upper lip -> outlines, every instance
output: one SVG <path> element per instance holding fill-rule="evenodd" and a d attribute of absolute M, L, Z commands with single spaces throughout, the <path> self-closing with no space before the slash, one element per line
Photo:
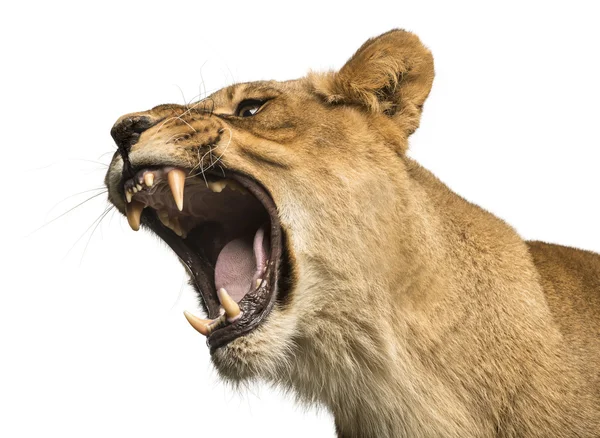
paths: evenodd
<path fill-rule="evenodd" d="M 225 345 L 240 336 L 248 333 L 258 326 L 270 312 L 274 305 L 278 296 L 280 269 L 280 263 L 282 258 L 284 240 L 276 206 L 270 194 L 263 185 L 253 178 L 240 172 L 225 170 L 218 173 L 214 171 L 209 171 L 204 174 L 204 178 L 226 178 L 234 181 L 246 189 L 260 202 L 267 212 L 270 220 L 270 263 L 265 272 L 262 284 L 254 291 L 245 295 L 239 303 L 242 313 L 241 317 L 235 321 L 213 331 L 208 337 L 208 344 L 212 351 Z M 212 272 L 206 257 L 194 251 L 184 239 L 162 224 L 153 208 L 144 208 L 141 218 L 141 223 L 149 228 L 169 245 L 187 268 L 192 279 L 192 284 L 202 296 L 205 309 L 211 319 L 220 317 L 219 310 L 220 304 L 215 289 Z M 127 180 L 121 180 L 118 188 L 124 191 Z"/>

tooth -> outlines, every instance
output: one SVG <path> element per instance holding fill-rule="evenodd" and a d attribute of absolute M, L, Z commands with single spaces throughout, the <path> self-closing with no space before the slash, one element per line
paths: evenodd
<path fill-rule="evenodd" d="M 159 210 L 158 212 L 158 216 L 163 225 L 170 228 L 170 223 L 167 211 L 163 210 Z"/>
<path fill-rule="evenodd" d="M 177 235 L 181 237 L 183 236 L 183 232 L 181 226 L 177 217 L 170 219 L 170 227 Z"/>
<path fill-rule="evenodd" d="M 227 181 L 225 180 L 222 180 L 218 181 L 212 181 L 208 182 L 208 185 L 211 190 L 216 193 L 220 193 L 227 185 Z"/>
<path fill-rule="evenodd" d="M 168 182 L 174 199 L 179 211 L 183 211 L 183 200 L 184 188 L 186 176 L 184 171 L 179 169 L 172 169 L 168 174 Z"/>
<path fill-rule="evenodd" d="M 238 304 L 232 299 L 224 288 L 220 288 L 217 293 L 219 300 L 225 311 L 229 322 L 233 322 L 238 319 L 241 315 L 241 311 Z"/>
<path fill-rule="evenodd" d="M 193 328 L 203 335 L 208 337 L 209 331 L 208 326 L 213 320 L 207 320 L 199 318 L 192 314 L 187 311 L 184 311 L 184 315 L 187 320 Z"/>
<path fill-rule="evenodd" d="M 261 286 L 262 280 L 263 279 L 259 278 L 256 281 L 256 287 L 257 289 Z"/>
<path fill-rule="evenodd" d="M 145 207 L 145 205 L 135 200 L 128 204 L 126 210 L 128 222 L 130 226 L 134 231 L 138 231 L 140 226 L 140 221 L 142 212 Z"/>
<path fill-rule="evenodd" d="M 132 193 L 128 190 L 126 190 L 125 193 L 125 195 L 127 203 L 131 203 L 132 199 Z"/>
<path fill-rule="evenodd" d="M 136 184 L 136 187 L 138 191 L 141 191 L 143 187 L 139 184 Z"/>
<path fill-rule="evenodd" d="M 146 185 L 146 186 L 150 187 L 153 185 L 154 181 L 154 174 L 150 172 L 144 174 L 144 181 Z"/>
<path fill-rule="evenodd" d="M 237 181 L 232 180 L 228 180 L 227 186 L 232 190 L 237 191 L 243 194 L 244 194 L 248 193 L 247 189 L 239 184 Z"/>
<path fill-rule="evenodd" d="M 132 187 L 130 190 L 134 193 L 137 193 L 138 191 L 136 187 Z"/>

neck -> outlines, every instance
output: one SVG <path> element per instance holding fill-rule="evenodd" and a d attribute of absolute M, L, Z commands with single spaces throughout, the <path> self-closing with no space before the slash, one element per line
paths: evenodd
<path fill-rule="evenodd" d="M 498 219 L 454 194 L 427 172 L 414 163 L 407 162 L 410 185 L 404 180 L 403 207 L 396 209 L 398 215 L 385 223 L 398 227 L 378 234 L 391 242 L 373 241 L 386 249 L 367 253 L 370 259 L 363 261 L 369 278 L 360 278 L 334 268 L 313 270 L 310 277 L 305 275 L 301 289 L 318 288 L 319 302 L 306 303 L 300 311 L 307 316 L 296 343 L 298 352 L 287 382 L 304 400 L 321 402 L 332 411 L 340 437 L 490 436 L 501 421 L 525 421 L 517 416 L 503 418 L 498 412 L 510 412 L 507 401 L 518 397 L 535 406 L 539 390 L 531 383 L 549 368 L 556 372 L 557 333 L 550 325 L 551 318 L 525 245 L 512 229 Z M 299 265 L 310 266 L 311 260 L 307 257 Z"/>

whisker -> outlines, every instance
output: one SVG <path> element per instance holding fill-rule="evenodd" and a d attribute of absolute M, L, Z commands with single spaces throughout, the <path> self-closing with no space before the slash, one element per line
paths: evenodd
<path fill-rule="evenodd" d="M 211 165 L 211 166 L 214 165 L 213 159 L 214 159 L 212 152 L 213 150 L 212 144 L 209 148 L 209 154 Z"/>
<path fill-rule="evenodd" d="M 105 212 L 101 215 L 100 220 L 98 220 L 89 237 L 84 248 L 80 261 L 80 266 L 83 261 L 87 248 L 96 230 L 101 223 L 107 215 L 111 210 L 115 210 L 115 206 L 109 206 Z"/>
<path fill-rule="evenodd" d="M 180 115 L 178 116 L 173 116 L 166 119 L 160 124 L 157 130 L 152 136 L 148 142 L 152 141 L 154 138 L 160 131 L 163 128 L 165 124 L 172 120 L 178 119 L 179 120 L 185 123 L 195 132 L 197 131 L 190 125 L 182 119 L 180 118 L 193 108 L 190 108 Z"/>
<path fill-rule="evenodd" d="M 60 201 L 57 202 L 47 213 L 47 215 L 53 211 L 56 207 L 67 200 L 79 195 L 86 193 L 88 193 L 94 191 L 102 190 L 105 192 L 109 191 L 104 187 L 98 187 L 100 188 L 95 188 L 79 192 L 66 197 Z"/>
<path fill-rule="evenodd" d="M 228 65 L 226 65 L 227 71 L 228 71 L 231 78 L 233 84 L 237 83 L 236 82 L 235 78 L 231 70 Z"/>
<path fill-rule="evenodd" d="M 202 166 L 202 162 L 203 156 L 201 159 L 200 154 L 200 149 L 199 147 L 197 151 L 198 159 L 198 164 L 193 167 L 188 173 L 188 177 L 186 178 L 192 178 L 196 176 L 198 176 L 193 174 L 193 173 L 196 169 L 201 167 Z M 206 187 L 208 187 L 208 183 L 206 178 L 203 172 L 201 172 L 205 183 Z"/>
<path fill-rule="evenodd" d="M 99 193 L 92 196 L 71 208 L 65 212 L 54 218 L 48 222 L 39 227 L 25 237 L 29 237 L 43 228 L 49 225 L 72 211 L 86 203 L 95 198 L 106 193 L 106 191 L 104 191 Z"/>
<path fill-rule="evenodd" d="M 174 139 L 177 141 L 185 136 L 185 134 L 177 133 L 171 136 L 166 140 L 164 141 L 165 145 L 169 143 L 170 141 Z"/>
<path fill-rule="evenodd" d="M 148 142 L 151 142 L 154 138 L 160 131 L 166 123 L 176 118 L 174 117 L 168 117 L 170 118 L 166 118 L 158 127 L 157 130 L 152 136 L 149 140 Z"/>
<path fill-rule="evenodd" d="M 184 288 L 186 287 L 187 283 L 186 279 L 185 274 L 184 275 L 181 282 L 180 289 L 175 301 L 172 306 L 170 310 L 173 310 L 175 307 L 180 301 L 182 297 L 184 292 Z"/>
<path fill-rule="evenodd" d="M 190 176 L 197 176 L 202 173 L 203 177 L 204 177 L 204 173 L 208 170 L 212 168 L 219 163 L 224 154 L 231 143 L 233 133 L 232 132 L 230 128 L 226 128 L 229 132 L 230 133 L 230 137 L 227 143 L 223 148 L 222 152 L 221 153 L 216 159 L 216 160 L 206 167 L 202 165 L 202 161 L 201 159 L 199 163 L 200 167 L 200 172 Z M 206 154 L 201 158 L 203 159 L 206 155 Z M 223 169 L 220 165 L 219 166 Z M 205 179 L 206 182 L 206 177 Z"/>
<path fill-rule="evenodd" d="M 209 145 L 209 151 L 204 154 L 200 160 L 199 163 L 202 175 L 203 178 L 207 186 L 207 180 L 205 174 L 203 162 L 206 155 L 211 153 L 212 149 L 212 145 Z"/>
<path fill-rule="evenodd" d="M 54 162 L 40 167 L 29 169 L 28 168 L 27 172 L 32 172 L 47 169 L 51 167 L 52 167 L 64 164 L 67 162 L 72 161 L 80 161 L 92 163 L 108 167 L 108 164 L 92 160 L 87 159 L 71 158 L 66 158 L 65 160 L 59 161 Z"/>
<path fill-rule="evenodd" d="M 178 118 L 185 116 L 187 114 L 198 107 L 198 105 L 203 104 L 205 103 L 207 99 L 204 99 L 200 100 L 193 105 L 189 107 L 181 114 L 180 114 Z M 203 107 L 202 112 L 206 112 L 204 108 Z M 213 107 L 214 105 L 214 100 L 213 102 Z M 211 100 L 212 102 L 212 99 L 208 99 Z"/>
<path fill-rule="evenodd" d="M 93 163 L 101 165 L 105 167 L 109 167 L 109 165 L 108 164 L 96 161 L 87 159 L 76 159 L 74 160 L 82 161 L 86 162 Z"/>
<path fill-rule="evenodd" d="M 222 152 L 221 153 L 216 159 L 214 163 L 212 164 L 206 169 L 204 170 L 207 170 L 211 168 L 221 160 L 227 149 L 231 143 L 232 138 L 233 134 L 230 128 L 226 128 L 229 132 L 230 133 L 230 137 L 227 143 L 223 148 Z"/>
<path fill-rule="evenodd" d="M 197 102 L 191 106 L 187 107 L 186 105 L 186 110 L 179 115 L 166 118 L 166 119 L 161 122 L 156 131 L 150 138 L 147 142 L 151 142 L 160 132 L 163 128 L 165 124 L 173 120 L 177 119 L 188 125 L 194 132 L 198 132 L 191 125 L 184 120 L 182 118 L 200 105 L 205 103 L 207 100 L 211 100 L 212 106 L 208 116 L 212 115 L 214 108 L 214 101 L 211 99 L 202 99 Z M 201 112 L 208 112 L 203 107 Z"/>
<path fill-rule="evenodd" d="M 114 154 L 116 152 L 112 151 L 107 151 L 109 152 L 106 152 L 100 155 L 98 158 L 99 159 L 105 156 L 106 155 L 110 154 Z M 115 146 L 116 148 L 116 145 Z"/>
<path fill-rule="evenodd" d="M 109 220 L 109 227 L 112 223 L 112 219 L 113 220 L 115 214 L 118 210 L 116 209 L 117 208 L 113 209 L 111 216 Z"/>
<path fill-rule="evenodd" d="M 206 89 L 205 82 L 203 76 L 202 71 L 207 62 L 207 60 L 201 65 L 199 73 L 200 74 L 201 82 L 199 85 L 199 93 L 198 97 L 202 96 L 202 89 L 204 93 L 204 98 L 208 97 L 207 96 L 206 93 Z"/>
<path fill-rule="evenodd" d="M 183 99 L 183 102 L 185 106 L 186 100 L 186 99 L 183 91 L 179 85 L 175 84 L 174 84 L 179 90 Z"/>
<path fill-rule="evenodd" d="M 96 172 L 106 172 L 106 169 L 97 168 L 95 169 L 94 169 L 84 173 L 83 175 L 86 176 L 93 174 Z"/>
<path fill-rule="evenodd" d="M 92 223 L 81 235 L 73 244 L 63 258 L 63 260 L 66 258 L 76 245 L 85 235 L 97 222 L 103 218 L 105 214 L 113 208 L 114 207 L 109 205 Z"/>

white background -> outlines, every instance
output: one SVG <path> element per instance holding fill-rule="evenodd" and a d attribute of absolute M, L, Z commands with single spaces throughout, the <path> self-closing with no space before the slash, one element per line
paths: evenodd
<path fill-rule="evenodd" d="M 124 218 L 109 213 L 91 237 L 91 226 L 107 205 L 103 194 L 53 222 L 48 222 L 97 192 L 77 193 L 101 187 L 105 167 L 114 149 L 108 130 L 119 115 L 169 102 L 180 103 L 237 81 L 297 78 L 311 69 L 339 68 L 366 39 L 398 26 L 416 32 L 435 55 L 437 76 L 419 130 L 412 138 L 410 154 L 462 195 L 505 219 L 527 239 L 539 239 L 600 251 L 599 163 L 600 41 L 597 2 L 496 2 L 384 3 L 373 1 L 333 6 L 325 2 L 135 2 L 12 2 L 0 10 L 2 159 L 4 195 L 2 213 L 0 323 L 0 435 L 4 437 L 60 436 L 65 437 L 197 436 L 326 437 L 334 436 L 329 414 L 296 407 L 292 400 L 262 385 L 255 385 L 240 394 L 218 382 L 203 339 L 186 324 L 181 310 L 196 310 L 195 298 L 175 257 L 156 238 L 129 230 Z"/>

